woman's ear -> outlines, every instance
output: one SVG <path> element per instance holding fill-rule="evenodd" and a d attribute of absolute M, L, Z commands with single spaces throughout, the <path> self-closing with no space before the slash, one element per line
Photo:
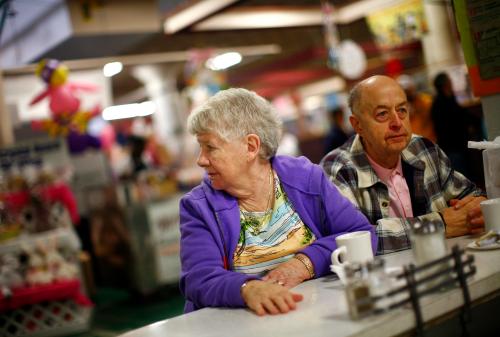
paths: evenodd
<path fill-rule="evenodd" d="M 247 155 L 248 161 L 252 160 L 258 156 L 260 150 L 261 144 L 260 138 L 258 135 L 254 134 L 250 134 L 246 136 Z"/>

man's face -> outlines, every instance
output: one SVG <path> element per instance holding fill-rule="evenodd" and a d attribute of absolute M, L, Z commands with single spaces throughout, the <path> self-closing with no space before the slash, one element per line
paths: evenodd
<path fill-rule="evenodd" d="M 409 111 L 408 104 L 405 93 L 399 85 L 394 80 L 384 77 L 378 77 L 369 80 L 362 88 L 360 105 L 357 114 L 351 116 L 351 123 L 355 131 L 361 136 L 365 150 L 371 158 L 382 165 L 390 158 L 397 158 L 409 143 L 411 136 L 411 129 L 409 121 Z"/>

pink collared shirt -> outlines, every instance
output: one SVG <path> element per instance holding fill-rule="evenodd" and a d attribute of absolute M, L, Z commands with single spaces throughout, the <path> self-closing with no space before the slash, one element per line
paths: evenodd
<path fill-rule="evenodd" d="M 397 165 L 394 169 L 388 169 L 383 167 L 378 164 L 371 158 L 367 154 L 367 157 L 372 167 L 381 181 L 387 185 L 390 199 L 389 212 L 389 217 L 401 217 L 405 218 L 409 217 L 413 217 L 411 199 L 408 186 L 403 174 L 401 161 L 400 157 Z"/>

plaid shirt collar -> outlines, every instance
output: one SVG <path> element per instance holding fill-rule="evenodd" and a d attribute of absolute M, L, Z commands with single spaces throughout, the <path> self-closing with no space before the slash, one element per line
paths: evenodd
<path fill-rule="evenodd" d="M 349 150 L 352 155 L 352 161 L 354 162 L 358 175 L 358 188 L 368 188 L 379 182 L 382 182 L 374 170 L 369 162 L 359 135 L 356 135 L 353 140 Z M 422 171 L 425 169 L 425 163 L 418 158 L 411 145 L 412 141 L 410 141 L 409 145 L 402 151 L 401 156 L 402 160 L 411 166 Z M 411 136 L 413 141 L 415 136 Z"/>

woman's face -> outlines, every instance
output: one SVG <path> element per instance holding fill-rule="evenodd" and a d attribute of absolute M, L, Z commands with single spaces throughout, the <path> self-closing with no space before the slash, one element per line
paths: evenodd
<path fill-rule="evenodd" d="M 203 133 L 197 135 L 197 139 L 200 146 L 200 153 L 198 157 L 197 164 L 206 171 L 214 189 L 220 190 L 224 190 L 230 193 L 232 189 L 237 187 L 238 180 L 245 172 L 247 160 L 247 147 L 244 139 L 238 139 L 228 142 L 222 139 L 218 136 L 212 133 Z"/>

